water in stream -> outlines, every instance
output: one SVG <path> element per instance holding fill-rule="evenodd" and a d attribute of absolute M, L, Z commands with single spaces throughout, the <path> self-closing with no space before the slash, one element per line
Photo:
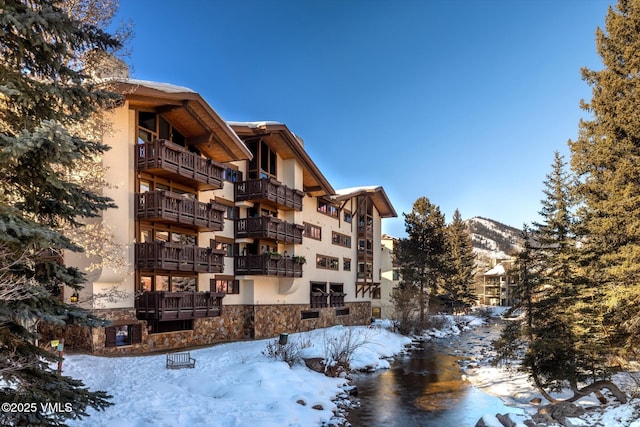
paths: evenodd
<path fill-rule="evenodd" d="M 498 325 L 477 327 L 459 336 L 427 342 L 422 348 L 396 358 L 391 364 L 390 369 L 369 374 L 356 374 L 352 382 L 358 389 L 359 408 L 351 409 L 347 420 L 354 426 L 381 427 L 395 426 L 404 427 L 473 427 L 483 414 L 493 414 L 519 411 L 505 406 L 499 398 L 490 395 L 472 386 L 468 381 L 464 380 L 458 363 L 460 359 L 471 356 L 483 346 L 487 346 L 498 334 L 500 329 Z"/>

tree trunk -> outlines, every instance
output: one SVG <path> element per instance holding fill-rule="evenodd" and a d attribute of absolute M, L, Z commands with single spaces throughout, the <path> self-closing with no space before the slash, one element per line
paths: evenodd
<path fill-rule="evenodd" d="M 563 400 L 556 399 L 549 395 L 543 388 L 536 373 L 532 373 L 532 378 L 537 388 L 543 397 L 552 403 L 567 402 L 575 402 L 592 393 L 596 394 L 599 401 L 603 404 L 607 403 L 601 392 L 604 389 L 608 389 L 620 403 L 624 404 L 627 403 L 627 395 L 617 387 L 613 382 L 606 380 L 597 381 L 580 389 L 572 385 L 572 390 L 574 394 L 571 398 Z"/>
<path fill-rule="evenodd" d="M 542 396 L 550 402 L 552 403 L 556 403 L 560 400 L 558 400 L 549 395 L 544 389 L 540 381 L 538 376 L 535 372 L 531 374 L 533 380 L 538 390 Z"/>
<path fill-rule="evenodd" d="M 419 315 L 420 327 L 422 329 L 424 329 L 425 325 L 425 301 L 424 288 L 424 284 L 422 281 L 420 284 L 420 317 Z"/>
<path fill-rule="evenodd" d="M 592 393 L 599 392 L 604 389 L 608 389 L 620 403 L 624 404 L 627 403 L 627 398 L 626 394 L 617 387 L 613 382 L 606 380 L 600 380 L 602 381 L 597 381 L 584 387 L 580 389 L 573 388 L 574 396 L 566 400 L 569 402 L 574 402 Z"/>

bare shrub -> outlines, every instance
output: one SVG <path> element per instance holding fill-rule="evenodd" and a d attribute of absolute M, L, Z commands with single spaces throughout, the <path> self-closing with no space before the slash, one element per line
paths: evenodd
<path fill-rule="evenodd" d="M 325 332 L 323 341 L 325 364 L 325 374 L 329 376 L 338 376 L 343 372 L 347 373 L 350 369 L 350 365 L 356 350 L 369 342 L 367 333 L 356 333 L 353 328 L 345 328 L 338 336 L 329 337 Z"/>
<path fill-rule="evenodd" d="M 425 330 L 431 329 L 440 330 L 445 329 L 450 326 L 451 322 L 447 316 L 441 315 L 428 315 L 425 320 Z"/>
<path fill-rule="evenodd" d="M 301 354 L 303 349 L 311 347 L 311 342 L 307 339 L 293 339 L 289 338 L 285 344 L 280 344 L 280 340 L 276 338 L 267 342 L 266 348 L 261 352 L 270 358 L 286 362 L 290 367 L 302 361 L 302 357 Z"/>
<path fill-rule="evenodd" d="M 398 287 L 393 289 L 391 296 L 391 301 L 394 311 L 394 324 L 399 333 L 407 336 L 416 330 L 418 323 L 419 300 L 418 302 L 416 289 L 412 287 Z"/>
<path fill-rule="evenodd" d="M 485 320 L 488 320 L 494 317 L 493 312 L 490 307 L 477 307 L 473 312 L 473 314 Z"/>

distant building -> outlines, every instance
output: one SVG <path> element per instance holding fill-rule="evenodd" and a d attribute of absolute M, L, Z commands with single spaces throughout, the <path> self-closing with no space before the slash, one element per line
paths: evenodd
<path fill-rule="evenodd" d="M 483 278 L 482 292 L 478 295 L 480 304 L 496 306 L 511 306 L 516 302 L 514 292 L 514 288 L 517 283 L 517 275 L 512 270 L 514 260 L 502 260 L 499 262 L 495 259 L 491 261 L 494 265 L 491 269 L 484 273 Z"/>

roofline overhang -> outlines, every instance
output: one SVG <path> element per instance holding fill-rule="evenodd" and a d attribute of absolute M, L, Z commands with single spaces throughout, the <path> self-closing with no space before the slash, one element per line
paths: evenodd
<path fill-rule="evenodd" d="M 253 129 L 250 135 L 257 137 L 270 135 L 276 133 L 280 134 L 287 145 L 292 151 L 294 156 L 299 160 L 303 168 L 309 172 L 319 184 L 312 189 L 313 192 L 321 191 L 330 196 L 336 192 L 325 176 L 324 176 L 305 150 L 302 144 L 298 139 L 293 132 L 291 132 L 285 124 L 277 122 L 229 122 L 231 127 L 235 131 L 239 128 Z"/>
<path fill-rule="evenodd" d="M 172 90 L 166 91 L 159 88 L 164 84 L 148 81 L 128 79 L 112 80 L 107 83 L 112 90 L 122 93 L 127 101 L 135 103 L 135 101 L 152 101 L 167 108 L 184 108 L 211 134 L 215 134 L 216 130 L 207 125 L 207 119 L 211 119 L 219 128 L 223 135 L 220 139 L 226 150 L 234 160 L 246 160 L 251 159 L 253 155 L 244 143 L 228 124 L 209 104 L 200 94 L 187 88 L 167 85 Z M 204 115 L 200 115 L 190 106 L 195 103 L 202 108 Z"/>
<path fill-rule="evenodd" d="M 372 199 L 379 213 L 382 218 L 393 218 L 398 216 L 395 210 L 382 186 L 376 186 L 372 187 L 358 188 L 351 191 L 346 191 L 340 194 L 336 194 L 332 196 L 332 200 L 339 201 L 343 201 L 354 197 L 363 196 L 370 196 Z"/>

